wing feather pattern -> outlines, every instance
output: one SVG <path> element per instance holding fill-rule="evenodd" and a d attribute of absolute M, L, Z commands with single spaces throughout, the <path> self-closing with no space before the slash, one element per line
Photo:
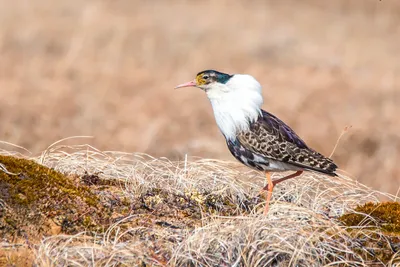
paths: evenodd
<path fill-rule="evenodd" d="M 336 165 L 331 159 L 326 157 L 307 146 L 303 140 L 288 126 L 278 118 L 271 114 L 263 110 L 262 109 L 262 114 L 257 121 L 251 124 L 249 130 L 242 132 L 237 135 L 237 142 L 248 151 L 266 158 L 286 163 L 302 168 L 324 173 L 335 176 Z"/>

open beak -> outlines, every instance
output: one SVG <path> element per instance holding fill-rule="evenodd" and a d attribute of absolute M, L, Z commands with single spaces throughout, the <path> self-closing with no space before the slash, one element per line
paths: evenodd
<path fill-rule="evenodd" d="M 179 85 L 174 88 L 176 89 L 186 87 L 193 87 L 197 86 L 196 80 L 195 80 L 185 83 Z"/>

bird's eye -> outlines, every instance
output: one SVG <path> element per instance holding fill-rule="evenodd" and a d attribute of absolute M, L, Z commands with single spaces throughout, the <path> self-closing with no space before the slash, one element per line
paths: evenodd
<path fill-rule="evenodd" d="M 210 78 L 209 77 L 208 75 L 204 75 L 203 78 L 204 79 L 206 80 Z"/>

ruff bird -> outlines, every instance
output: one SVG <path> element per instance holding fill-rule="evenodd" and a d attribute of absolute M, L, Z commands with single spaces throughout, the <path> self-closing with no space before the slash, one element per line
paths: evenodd
<path fill-rule="evenodd" d="M 244 74 L 235 74 L 231 75 L 213 70 L 206 70 L 197 74 L 194 80 L 177 86 L 176 88 L 189 87 L 196 87 L 205 91 L 211 103 L 217 125 L 225 138 L 229 150 L 236 159 L 250 168 L 265 172 L 267 184 L 262 190 L 267 192 L 264 214 L 268 212 L 269 204 L 274 186 L 281 182 L 301 175 L 303 171 L 310 171 L 336 176 L 337 165 L 333 161 L 307 146 L 305 142 L 287 125 L 281 120 L 272 114 L 260 108 L 263 104 L 262 89 L 260 84 L 254 77 Z M 276 180 L 271 180 L 271 172 L 282 172 L 285 171 L 294 171 L 294 173 Z"/>

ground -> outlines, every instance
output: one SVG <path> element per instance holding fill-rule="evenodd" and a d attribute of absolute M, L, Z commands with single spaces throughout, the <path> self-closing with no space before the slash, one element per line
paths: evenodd
<path fill-rule="evenodd" d="M 399 219 L 400 205 L 394 196 L 375 191 L 345 176 L 331 177 L 309 173 L 276 186 L 269 213 L 263 214 L 265 202 L 260 193 L 264 179 L 262 174 L 247 169 L 237 163 L 205 159 L 188 159 L 182 162 L 153 157 L 143 154 L 101 151 L 87 145 L 73 146 L 52 146 L 38 157 L 23 158 L 11 152 L 0 154 L 0 182 L 2 190 L 0 201 L 0 265 L 15 266 L 64 266 L 77 265 L 88 266 L 231 266 L 236 263 L 242 266 L 317 266 L 339 263 L 355 266 L 391 266 L 400 263 L 400 223 Z M 384 197 L 388 202 L 379 202 Z"/>

